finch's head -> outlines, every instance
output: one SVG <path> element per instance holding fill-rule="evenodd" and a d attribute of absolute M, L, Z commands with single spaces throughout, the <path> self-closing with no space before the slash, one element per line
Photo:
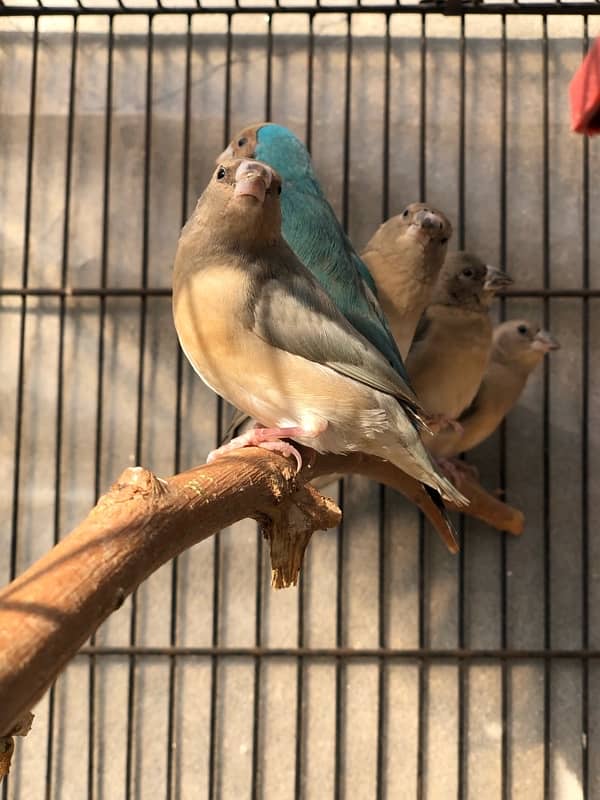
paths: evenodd
<path fill-rule="evenodd" d="M 315 180 L 309 153 L 302 141 L 290 130 L 284 126 L 269 122 L 262 122 L 247 127 L 240 131 L 232 140 L 224 152 L 219 156 L 218 163 L 222 160 L 228 158 L 255 158 L 268 164 L 276 170 L 284 181 L 284 192 L 286 182 L 306 179 Z"/>
<path fill-rule="evenodd" d="M 258 123 L 247 127 L 242 130 L 232 139 L 227 147 L 218 157 L 216 162 L 218 166 L 223 161 L 238 158 L 256 158 L 256 152 L 258 131 L 265 123 Z"/>
<path fill-rule="evenodd" d="M 497 326 L 494 331 L 492 352 L 491 356 L 492 360 L 506 364 L 517 369 L 522 369 L 528 372 L 532 370 L 543 358 L 549 352 L 560 348 L 560 344 L 547 330 L 541 329 L 539 325 L 524 319 L 518 319 L 505 322 Z"/>
<path fill-rule="evenodd" d="M 429 204 L 416 202 L 410 204 L 399 214 L 392 217 L 382 224 L 366 246 L 365 253 L 376 252 L 385 258 L 388 263 L 393 264 L 397 261 L 398 267 L 418 269 L 418 277 L 431 284 L 435 282 L 446 256 L 448 243 L 452 235 L 452 226 L 446 215 Z"/>
<path fill-rule="evenodd" d="M 191 226 L 206 238 L 211 238 L 214 244 L 237 246 L 244 248 L 272 244 L 279 240 L 281 224 L 279 197 L 281 190 L 281 181 L 275 170 L 261 162 L 249 159 L 225 159 L 218 164 L 207 187 L 201 197 L 187 227 Z"/>
<path fill-rule="evenodd" d="M 398 215 L 399 223 L 399 233 L 414 238 L 425 246 L 433 243 L 442 248 L 445 256 L 445 249 L 452 234 L 452 226 L 445 214 L 426 203 L 415 202 L 410 204 Z"/>
<path fill-rule="evenodd" d="M 457 251 L 448 254 L 438 279 L 435 289 L 433 302 L 465 308 L 475 308 L 481 306 L 483 298 L 488 271 L 487 265 L 477 256 L 463 251 Z"/>

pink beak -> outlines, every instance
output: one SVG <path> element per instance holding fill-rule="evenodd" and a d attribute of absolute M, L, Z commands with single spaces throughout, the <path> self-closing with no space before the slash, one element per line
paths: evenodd
<path fill-rule="evenodd" d="M 560 343 L 546 330 L 540 330 L 534 338 L 532 345 L 532 349 L 546 353 L 550 351 L 560 349 Z"/>
<path fill-rule="evenodd" d="M 267 189 L 270 187 L 272 179 L 272 172 L 268 166 L 260 162 L 249 160 L 244 160 L 239 166 L 236 172 L 234 197 L 247 196 L 251 196 L 257 199 L 260 203 L 264 202 Z"/>
<path fill-rule="evenodd" d="M 228 160 L 234 158 L 234 153 L 232 145 L 229 145 L 218 157 L 215 163 L 220 163 L 221 161 Z"/>
<path fill-rule="evenodd" d="M 425 245 L 438 233 L 443 229 L 443 221 L 436 213 L 426 209 L 422 209 L 417 213 L 408 229 L 408 233 Z"/>

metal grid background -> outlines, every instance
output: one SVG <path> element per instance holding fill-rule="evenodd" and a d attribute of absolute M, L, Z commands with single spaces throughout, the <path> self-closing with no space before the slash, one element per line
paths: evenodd
<path fill-rule="evenodd" d="M 567 85 L 592 36 L 600 31 L 596 4 L 544 6 L 484 5 L 452 18 L 414 6 L 290 9 L 232 7 L 182 13 L 156 5 L 131 15 L 119 4 L 89 13 L 80 2 L 50 10 L 38 4 L 6 7 L 0 22 L 0 140 L 2 144 L 0 263 L 0 458 L 1 582 L 24 569 L 79 520 L 125 465 L 141 463 L 165 475 L 203 461 L 227 415 L 178 354 L 170 313 L 170 270 L 178 230 L 212 170 L 213 159 L 233 132 L 253 119 L 272 118 L 289 125 L 307 140 L 327 193 L 356 243 L 362 246 L 380 221 L 417 197 L 441 206 L 455 221 L 455 243 L 507 268 L 519 283 L 500 313 L 537 319 L 559 336 L 564 347 L 536 374 L 502 432 L 472 455 L 487 486 L 501 486 L 527 516 L 526 535 L 509 540 L 470 520 L 461 522 L 462 554 L 452 558 L 399 496 L 354 477 L 337 489 L 345 514 L 342 529 L 314 536 L 300 588 L 274 594 L 269 587 L 268 557 L 252 523 L 240 523 L 163 568 L 110 618 L 37 708 L 34 730 L 19 748 L 2 800 L 160 798 L 600 798 L 600 624 L 593 612 L 600 597 L 598 506 L 600 360 L 597 349 L 600 270 L 599 187 L 589 179 L 599 165 L 597 147 L 568 132 Z"/>

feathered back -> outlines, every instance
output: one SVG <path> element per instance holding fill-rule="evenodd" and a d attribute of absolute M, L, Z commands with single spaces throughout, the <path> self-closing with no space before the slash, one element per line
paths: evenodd
<path fill-rule="evenodd" d="M 376 297 L 375 283 L 366 265 L 359 256 L 343 229 L 316 178 L 308 152 L 303 144 L 292 132 L 280 125 L 268 123 L 258 129 L 255 157 L 273 167 L 283 179 L 281 202 L 283 236 L 297 256 L 315 276 L 350 323 L 377 347 L 408 384 L 408 376 L 400 354 Z"/>

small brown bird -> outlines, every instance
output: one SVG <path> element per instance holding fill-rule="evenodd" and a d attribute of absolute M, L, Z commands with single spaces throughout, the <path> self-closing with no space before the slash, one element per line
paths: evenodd
<path fill-rule="evenodd" d="M 487 364 L 492 343 L 492 328 L 486 294 L 507 285 L 511 280 L 504 272 L 488 266 L 475 255 L 462 251 L 448 253 L 435 287 L 431 302 L 420 320 L 406 363 L 411 381 L 417 395 L 428 413 L 438 418 L 442 427 L 456 420 L 472 401 L 479 387 Z"/>
<path fill-rule="evenodd" d="M 548 352 L 560 348 L 559 343 L 549 332 L 526 320 L 511 320 L 496 326 L 493 335 L 493 343 L 489 362 L 475 399 L 459 418 L 463 433 L 452 430 L 442 431 L 432 439 L 429 449 L 438 457 L 451 458 L 471 449 L 489 437 L 498 427 L 504 418 L 517 402 L 532 372 Z"/>
<path fill-rule="evenodd" d="M 237 446 L 256 445 L 295 456 L 301 466 L 299 451 L 283 439 L 287 437 L 322 452 L 344 453 L 358 450 L 386 459 L 428 487 L 430 493 L 466 505 L 466 499 L 438 471 L 422 443 L 417 429 L 420 407 L 413 394 L 382 354 L 345 319 L 312 275 L 297 258 L 282 238 L 279 198 L 281 181 L 272 167 L 257 161 L 237 159 L 221 162 L 181 234 L 175 259 L 173 297 L 174 320 L 181 346 L 197 373 L 217 393 L 266 427 L 254 429 L 211 454 L 212 459 Z"/>
<path fill-rule="evenodd" d="M 488 264 L 487 269 L 486 280 L 484 284 L 484 290 L 482 296 L 482 303 L 489 309 L 492 305 L 497 295 L 505 288 L 513 284 L 513 279 L 503 271 Z"/>
<path fill-rule="evenodd" d="M 402 213 L 390 218 L 381 225 L 369 241 L 361 255 L 376 283 L 379 299 L 402 357 L 406 359 L 417 325 L 423 312 L 428 305 L 447 252 L 447 245 L 452 233 L 451 223 L 442 212 L 425 203 L 412 203 L 406 207 Z"/>

